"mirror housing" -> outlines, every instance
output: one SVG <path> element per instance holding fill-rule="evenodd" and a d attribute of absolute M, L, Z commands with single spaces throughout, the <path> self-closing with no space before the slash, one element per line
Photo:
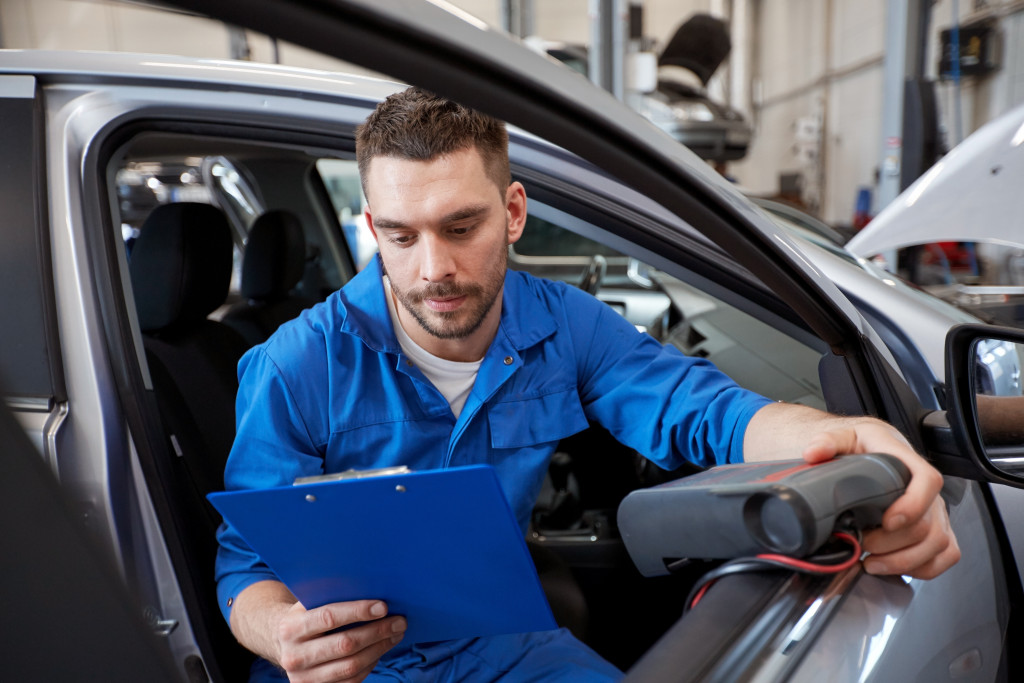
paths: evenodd
<path fill-rule="evenodd" d="M 1024 363 L 1024 329 L 965 323 L 951 328 L 946 339 L 947 418 L 960 452 L 969 457 L 989 481 L 1024 488 L 1024 389 L 1022 385 L 1021 368 Z"/>

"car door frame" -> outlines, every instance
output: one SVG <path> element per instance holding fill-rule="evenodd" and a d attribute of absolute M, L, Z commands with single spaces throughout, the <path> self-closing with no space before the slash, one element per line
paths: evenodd
<path fill-rule="evenodd" d="M 237 93 L 234 98 L 248 100 L 248 104 L 211 105 L 211 101 L 172 105 L 163 93 L 174 93 L 175 83 L 166 81 L 151 93 L 137 83 L 126 88 L 119 77 L 107 73 L 87 96 L 89 103 L 71 107 L 56 96 L 50 113 L 48 135 L 62 157 L 54 172 L 62 176 L 57 185 L 60 204 L 69 208 L 77 245 L 91 284 L 84 310 L 98 329 L 93 351 L 105 350 L 104 363 L 74 363 L 81 369 L 88 368 L 98 384 L 109 383 L 117 392 L 99 395 L 106 425 L 121 424 L 116 441 L 104 439 L 110 446 L 107 475 L 114 479 L 97 498 L 108 509 L 95 512 L 96 523 L 106 529 L 130 586 L 146 598 L 154 622 L 167 624 L 168 645 L 183 667 L 201 669 L 214 680 L 225 680 L 244 663 L 240 652 L 225 659 L 226 626 L 217 614 L 215 625 L 200 617 L 207 614 L 188 569 L 187 533 L 176 510 L 174 480 L 168 468 L 172 460 L 152 389 L 128 280 L 124 246 L 115 227 L 108 163 L 118 148 L 131 136 L 142 130 L 161 129 L 244 131 L 243 138 L 265 138 L 269 143 L 285 141 L 327 149 L 352 136 L 352 125 L 329 123 L 329 116 L 318 119 L 325 127 L 311 130 L 309 118 L 289 115 L 282 105 L 295 103 L 289 95 L 264 114 L 266 96 L 254 88 Z M 75 76 L 54 75 L 50 80 L 61 85 L 74 82 Z M 235 124 L 226 127 L 222 117 L 234 107 Z M 80 94 L 72 85 L 67 96 L 72 104 Z M 68 130 L 73 131 L 71 145 L 58 138 Z M 339 99 L 331 107 L 348 104 Z"/>

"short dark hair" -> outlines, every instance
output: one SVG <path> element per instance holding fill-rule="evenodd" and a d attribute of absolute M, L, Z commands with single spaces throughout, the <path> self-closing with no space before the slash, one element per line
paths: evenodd
<path fill-rule="evenodd" d="M 450 153 L 473 147 L 480 153 L 487 174 L 502 192 L 511 182 L 508 154 L 508 136 L 504 123 L 492 117 L 417 87 L 410 87 L 383 100 L 356 131 L 356 156 L 364 194 L 370 162 L 374 157 L 393 157 L 406 160 L 429 161 Z"/>

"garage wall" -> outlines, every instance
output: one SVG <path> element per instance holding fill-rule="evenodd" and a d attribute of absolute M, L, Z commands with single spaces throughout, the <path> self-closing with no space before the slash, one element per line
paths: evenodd
<path fill-rule="evenodd" d="M 730 164 L 727 171 L 743 186 L 759 194 L 774 195 L 780 190 L 780 174 L 801 177 L 806 208 L 833 223 L 850 223 L 858 187 L 873 185 L 881 137 L 881 98 L 886 0 L 644 0 L 644 33 L 663 46 L 681 22 L 698 11 L 745 23 L 745 29 L 752 38 L 746 45 L 734 45 L 732 63 L 724 65 L 708 87 L 713 95 L 741 109 L 755 125 L 755 142 L 746 160 Z M 585 43 L 589 41 L 588 0 L 535 0 L 534 26 L 537 34 L 549 39 Z M 458 5 L 487 20 L 500 21 L 500 16 L 485 17 L 497 3 L 491 0 L 457 0 Z M 734 37 L 744 30 L 744 26 L 733 24 Z"/>
<path fill-rule="evenodd" d="M 219 58 L 226 58 L 230 55 L 227 31 L 223 24 L 181 14 L 156 12 L 150 9 L 131 5 L 114 6 L 101 2 L 83 2 L 79 0 L 0 0 L 0 32 L 3 48 L 30 48 L 64 50 L 107 50 L 178 54 Z"/>
<path fill-rule="evenodd" d="M 851 219 L 858 186 L 873 184 L 880 140 L 885 0 L 762 0 L 757 6 L 757 43 L 754 49 L 751 116 L 755 127 L 755 139 L 747 158 L 733 166 L 733 173 L 743 185 L 758 193 L 773 194 L 780 190 L 780 174 L 796 175 L 802 180 L 805 207 L 831 223 L 848 223 Z"/>
<path fill-rule="evenodd" d="M 996 93 L 1005 93 L 1005 102 L 997 97 L 998 107 L 994 106 L 993 110 L 998 109 L 1002 111 L 1024 101 L 1024 10 L 1020 10 L 1002 22 L 1004 50 L 1005 69 L 996 77 L 993 89 Z"/>
<path fill-rule="evenodd" d="M 534 30 L 537 35 L 549 40 L 586 44 L 590 42 L 588 15 L 588 0 L 560 0 L 556 2 L 538 2 L 534 0 L 535 5 L 534 22 Z M 468 5 L 469 1 L 463 0 L 463 4 Z"/>
<path fill-rule="evenodd" d="M 589 15 L 590 0 L 534 0 L 534 32 L 545 39 L 586 44 L 590 39 Z M 692 14 L 698 12 L 724 14 L 730 0 L 643 0 L 645 34 L 662 43 L 668 40 L 679 25 Z M 501 25 L 500 0 L 449 0 L 453 4 L 494 26 Z"/>
<path fill-rule="evenodd" d="M 232 31 L 223 24 L 187 14 L 157 10 L 139 5 L 105 2 L 101 0 L 0 0 L 0 47 L 17 49 L 90 50 L 167 54 L 216 59 L 230 59 L 233 53 L 233 41 L 237 49 L 248 49 L 251 60 L 274 62 L 273 42 L 265 36 L 245 31 Z M 277 48 L 280 63 L 299 67 L 369 73 L 365 69 L 331 59 L 287 43 L 278 43 Z"/>
<path fill-rule="evenodd" d="M 957 89 L 952 82 L 942 83 L 939 88 L 939 103 L 951 142 L 957 141 L 990 120 L 1024 101 L 1024 2 L 1017 0 L 982 3 L 983 10 L 971 10 L 973 4 L 961 0 L 960 6 L 968 5 L 967 12 L 961 6 L 961 24 L 988 19 L 996 21 L 1001 44 L 1000 58 L 1001 69 L 981 78 L 965 78 L 961 84 L 959 96 L 961 113 L 959 124 L 955 113 Z M 952 25 L 952 0 L 941 0 L 935 6 L 933 20 L 933 38 L 927 66 L 929 75 L 935 76 L 937 72 L 939 31 Z"/>

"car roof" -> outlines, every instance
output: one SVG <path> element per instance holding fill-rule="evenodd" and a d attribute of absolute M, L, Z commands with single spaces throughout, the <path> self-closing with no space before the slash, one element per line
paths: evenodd
<path fill-rule="evenodd" d="M 0 49 L 0 70 L 9 74 L 23 74 L 69 81 L 88 82 L 98 76 L 108 81 L 143 82 L 150 84 L 170 84 L 184 81 L 212 86 L 247 86 L 255 90 L 271 89 L 377 101 L 404 88 L 404 84 L 375 77 L 340 72 L 234 60 L 195 58 L 165 55 L 91 51 L 31 50 Z"/>

